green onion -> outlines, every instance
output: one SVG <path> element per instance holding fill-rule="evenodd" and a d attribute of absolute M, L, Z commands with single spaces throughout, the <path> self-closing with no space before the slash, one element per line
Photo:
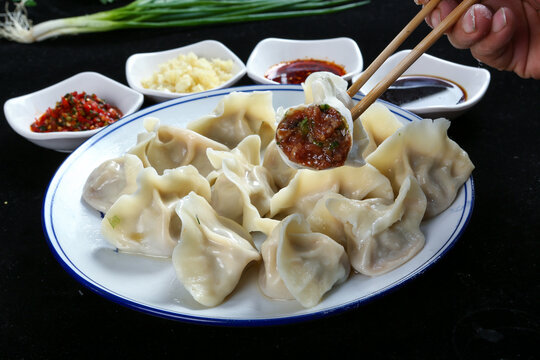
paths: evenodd
<path fill-rule="evenodd" d="M 118 225 L 120 224 L 121 220 L 117 215 L 112 216 L 114 217 L 108 217 L 107 219 L 109 223 L 113 229 Z"/>
<path fill-rule="evenodd" d="M 309 125 L 311 125 L 307 117 L 305 117 L 299 122 L 298 126 L 299 126 L 302 133 L 304 135 L 308 134 L 309 131 L 311 126 Z"/>
<path fill-rule="evenodd" d="M 367 4 L 370 0 L 357 1 L 345 0 L 136 0 L 126 5 L 110 10 L 98 12 L 93 14 L 46 21 L 34 26 L 27 16 L 26 5 L 30 5 L 30 0 L 22 0 L 15 5 L 15 9 L 11 12 L 6 8 L 6 13 L 0 15 L 4 20 L 0 25 L 0 37 L 23 43 L 31 43 L 62 35 L 95 32 L 111 31 L 119 29 L 140 28 L 187 27 L 230 23 L 266 20 L 333 13 L 353 8 Z"/>
<path fill-rule="evenodd" d="M 327 104 L 322 104 L 320 105 L 319 106 L 319 107 L 322 112 L 327 112 L 325 111 L 329 110 L 330 106 Z"/>

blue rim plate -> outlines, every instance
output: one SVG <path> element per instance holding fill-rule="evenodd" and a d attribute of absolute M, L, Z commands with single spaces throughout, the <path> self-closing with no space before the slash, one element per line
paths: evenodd
<path fill-rule="evenodd" d="M 104 129 L 85 142 L 69 156 L 59 168 L 51 180 L 44 199 L 42 217 L 44 231 L 53 254 L 68 273 L 81 283 L 109 300 L 138 311 L 170 319 L 188 322 L 232 326 L 262 326 L 289 323 L 319 318 L 349 310 L 378 297 L 404 284 L 423 272 L 445 254 L 462 234 L 471 216 L 474 202 L 474 188 L 472 176 L 462 187 L 451 207 L 438 216 L 422 223 L 422 230 L 426 237 L 426 244 L 419 254 L 402 266 L 384 275 L 373 277 L 355 274 L 348 281 L 326 294 L 321 303 L 312 308 L 305 309 L 295 301 L 277 301 L 266 298 L 259 290 L 256 283 L 257 267 L 253 266 L 247 269 L 235 291 L 219 307 L 205 308 L 194 301 L 177 279 L 171 260 L 118 253 L 100 234 L 101 215 L 81 201 L 82 188 L 90 172 L 103 161 L 119 156 L 136 143 L 136 135 L 143 131 L 142 119 L 148 116 L 157 117 L 162 124 L 174 124 L 181 126 L 211 112 L 223 96 L 233 91 L 251 92 L 256 91 L 272 91 L 274 107 L 295 105 L 303 102 L 303 91 L 299 85 L 256 85 L 217 90 L 171 100 L 139 111 Z M 403 122 L 419 120 L 417 116 L 391 104 L 384 103 Z"/>

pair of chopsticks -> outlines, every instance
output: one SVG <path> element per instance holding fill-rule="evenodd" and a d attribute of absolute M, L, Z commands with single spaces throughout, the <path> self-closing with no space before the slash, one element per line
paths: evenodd
<path fill-rule="evenodd" d="M 380 96 L 425 52 L 452 26 L 456 23 L 464 12 L 471 6 L 480 0 L 464 0 L 435 28 L 391 71 L 367 94 L 350 110 L 354 121 Z M 362 74 L 351 86 L 347 91 L 351 99 L 371 76 L 416 28 L 424 19 L 438 4 L 441 0 L 431 0 L 403 29 L 379 55 Z"/>

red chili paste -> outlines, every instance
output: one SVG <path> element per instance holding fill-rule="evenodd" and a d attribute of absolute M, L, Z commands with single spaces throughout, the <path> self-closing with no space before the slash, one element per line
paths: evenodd
<path fill-rule="evenodd" d="M 273 81 L 283 84 L 301 84 L 311 74 L 315 72 L 324 71 L 330 72 L 336 75 L 341 76 L 345 75 L 346 72 L 343 66 L 335 64 L 335 63 L 328 61 L 313 59 L 299 59 L 297 60 L 282 62 L 273 66 L 265 73 L 265 77 Z"/>
<path fill-rule="evenodd" d="M 346 120 L 338 111 L 328 105 L 311 105 L 304 108 L 289 110 L 278 125 L 276 132 L 276 142 L 290 161 L 308 167 L 320 170 L 335 167 L 342 166 L 346 160 L 352 144 L 352 139 L 347 127 Z"/>
<path fill-rule="evenodd" d="M 48 108 L 45 113 L 38 118 L 31 126 L 31 130 L 35 132 L 50 132 L 90 130 L 100 128 L 106 126 L 115 122 L 121 118 L 123 114 L 119 109 L 105 102 L 94 94 L 89 95 L 84 92 L 80 93 L 75 91 L 67 94 L 61 98 L 54 108 Z"/>

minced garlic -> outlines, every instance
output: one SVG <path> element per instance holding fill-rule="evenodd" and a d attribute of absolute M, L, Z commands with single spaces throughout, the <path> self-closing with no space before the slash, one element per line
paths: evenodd
<path fill-rule="evenodd" d="M 144 88 L 165 91 L 180 93 L 190 93 L 208 90 L 215 88 L 227 81 L 232 77 L 232 70 L 233 64 L 232 60 L 224 60 L 216 58 L 209 60 L 202 57 L 198 57 L 191 52 L 186 55 L 183 54 L 160 65 L 158 70 L 151 76 L 141 82 Z"/>

